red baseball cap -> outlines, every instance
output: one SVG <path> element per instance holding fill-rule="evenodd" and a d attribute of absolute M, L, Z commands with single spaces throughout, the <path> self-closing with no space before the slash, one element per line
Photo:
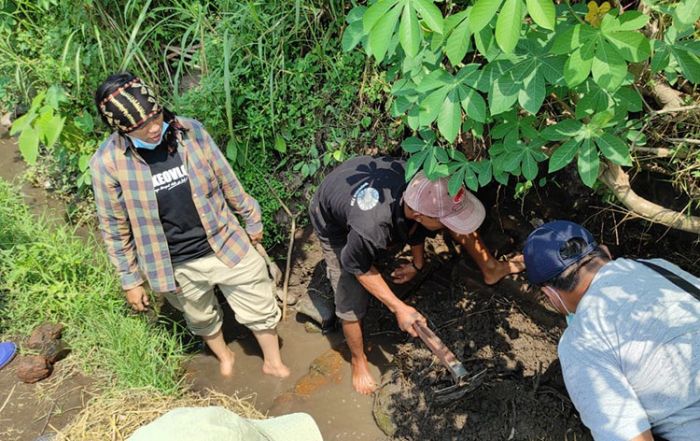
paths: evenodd
<path fill-rule="evenodd" d="M 462 186 L 455 196 L 450 196 L 448 190 L 448 178 L 442 178 L 432 181 L 427 178 L 421 170 L 411 180 L 404 194 L 404 202 L 412 209 L 424 215 L 439 219 L 444 226 L 459 234 L 469 234 L 477 230 L 485 218 L 485 210 L 483 204 L 470 192 Z"/>

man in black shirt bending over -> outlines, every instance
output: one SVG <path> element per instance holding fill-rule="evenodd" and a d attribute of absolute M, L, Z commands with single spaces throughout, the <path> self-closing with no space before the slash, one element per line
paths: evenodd
<path fill-rule="evenodd" d="M 341 320 L 344 334 L 351 353 L 353 388 L 363 394 L 372 394 L 377 385 L 370 372 L 364 349 L 361 324 L 368 305 L 368 293 L 380 300 L 396 317 L 400 329 L 415 337 L 413 323 L 426 321 L 416 310 L 396 297 L 373 264 L 377 258 L 395 245 L 410 244 L 413 262 L 398 267 L 391 275 L 395 283 L 409 282 L 424 266 L 424 239 L 433 232 L 446 228 L 477 263 L 487 284 L 494 284 L 507 275 L 524 270 L 522 258 L 502 262 L 495 259 L 486 248 L 476 232 L 485 215 L 484 207 L 476 197 L 462 187 L 455 196 L 448 195 L 446 178 L 430 182 L 421 171 L 407 185 L 405 181 L 405 162 L 396 158 L 363 156 L 346 161 L 330 173 L 322 182 L 312 200 L 309 211 L 311 222 L 320 241 L 327 266 L 327 274 L 335 294 L 336 314 Z"/>

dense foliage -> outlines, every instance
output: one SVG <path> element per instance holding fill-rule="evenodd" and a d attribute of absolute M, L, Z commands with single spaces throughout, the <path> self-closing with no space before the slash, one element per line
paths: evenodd
<path fill-rule="evenodd" d="M 305 180 L 359 149 L 376 144 L 383 147 L 398 136 L 390 131 L 382 104 L 385 99 L 385 85 L 360 53 L 345 53 L 340 49 L 343 18 L 351 3 L 338 0 L 305 2 L 229 1 L 88 0 L 46 1 L 0 1 L 0 96 L 0 110 L 10 110 L 19 102 L 20 113 L 28 112 L 14 123 L 12 132 L 19 135 L 20 150 L 28 162 L 47 169 L 55 186 L 84 197 L 89 195 L 88 159 L 107 134 L 96 113 L 91 95 L 101 80 L 114 71 L 129 69 L 148 81 L 175 112 L 201 120 L 227 155 L 248 190 L 262 203 L 269 242 L 281 239 L 285 222 L 279 223 L 280 201 L 288 201 L 301 192 Z M 303 208 L 289 206 L 295 212 Z"/>
<path fill-rule="evenodd" d="M 700 43 L 695 22 L 700 16 L 700 3 L 695 0 L 633 2 L 629 4 L 540 0 L 476 0 L 472 2 L 417 0 L 378 0 L 354 8 L 347 16 L 348 26 L 342 39 L 345 51 L 361 45 L 367 55 L 385 66 L 393 95 L 392 115 L 403 119 L 416 135 L 403 141 L 402 147 L 410 156 L 407 179 L 422 167 L 430 177 L 450 176 L 450 191 L 456 191 L 462 183 L 474 190 L 494 180 L 505 185 L 513 175 L 521 186 L 529 186 L 542 175 L 539 163 L 548 161 L 547 171 L 555 172 L 575 160 L 581 181 L 593 188 L 606 165 L 631 166 L 635 149 L 647 143 L 646 130 L 660 105 L 648 103 L 656 83 L 686 88 L 689 92 L 680 104 L 691 104 L 697 97 L 695 86 L 700 80 Z M 691 127 L 680 127 L 680 137 L 699 133 L 696 120 Z M 691 181 L 698 178 L 697 171 L 683 177 Z"/>

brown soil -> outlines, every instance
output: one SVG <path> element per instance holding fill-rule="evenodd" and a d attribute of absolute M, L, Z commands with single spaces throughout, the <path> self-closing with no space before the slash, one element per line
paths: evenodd
<path fill-rule="evenodd" d="M 17 377 L 18 357 L 0 371 L 0 439 L 4 441 L 33 441 L 42 435 L 51 433 L 67 425 L 85 406 L 94 391 L 91 380 L 71 368 L 67 361 L 57 363 L 50 378 L 35 384 L 24 384 Z"/>

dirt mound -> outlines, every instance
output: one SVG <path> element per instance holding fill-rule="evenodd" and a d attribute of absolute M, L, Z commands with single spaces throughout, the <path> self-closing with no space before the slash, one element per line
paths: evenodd
<path fill-rule="evenodd" d="M 462 362 L 472 377 L 482 372 L 477 388 L 460 399 L 443 404 L 434 391 L 452 384 L 450 375 L 417 339 L 400 344 L 394 360 L 395 368 L 384 375 L 382 392 L 378 396 L 374 414 L 380 426 L 397 440 L 531 440 L 592 439 L 567 396 L 557 358 L 556 345 L 563 328 L 563 320 L 548 309 L 533 295 L 524 298 L 522 284 L 506 281 L 491 289 L 481 284 L 478 275 L 462 262 L 443 263 L 440 269 L 408 300 L 429 318 L 431 326 Z"/>

